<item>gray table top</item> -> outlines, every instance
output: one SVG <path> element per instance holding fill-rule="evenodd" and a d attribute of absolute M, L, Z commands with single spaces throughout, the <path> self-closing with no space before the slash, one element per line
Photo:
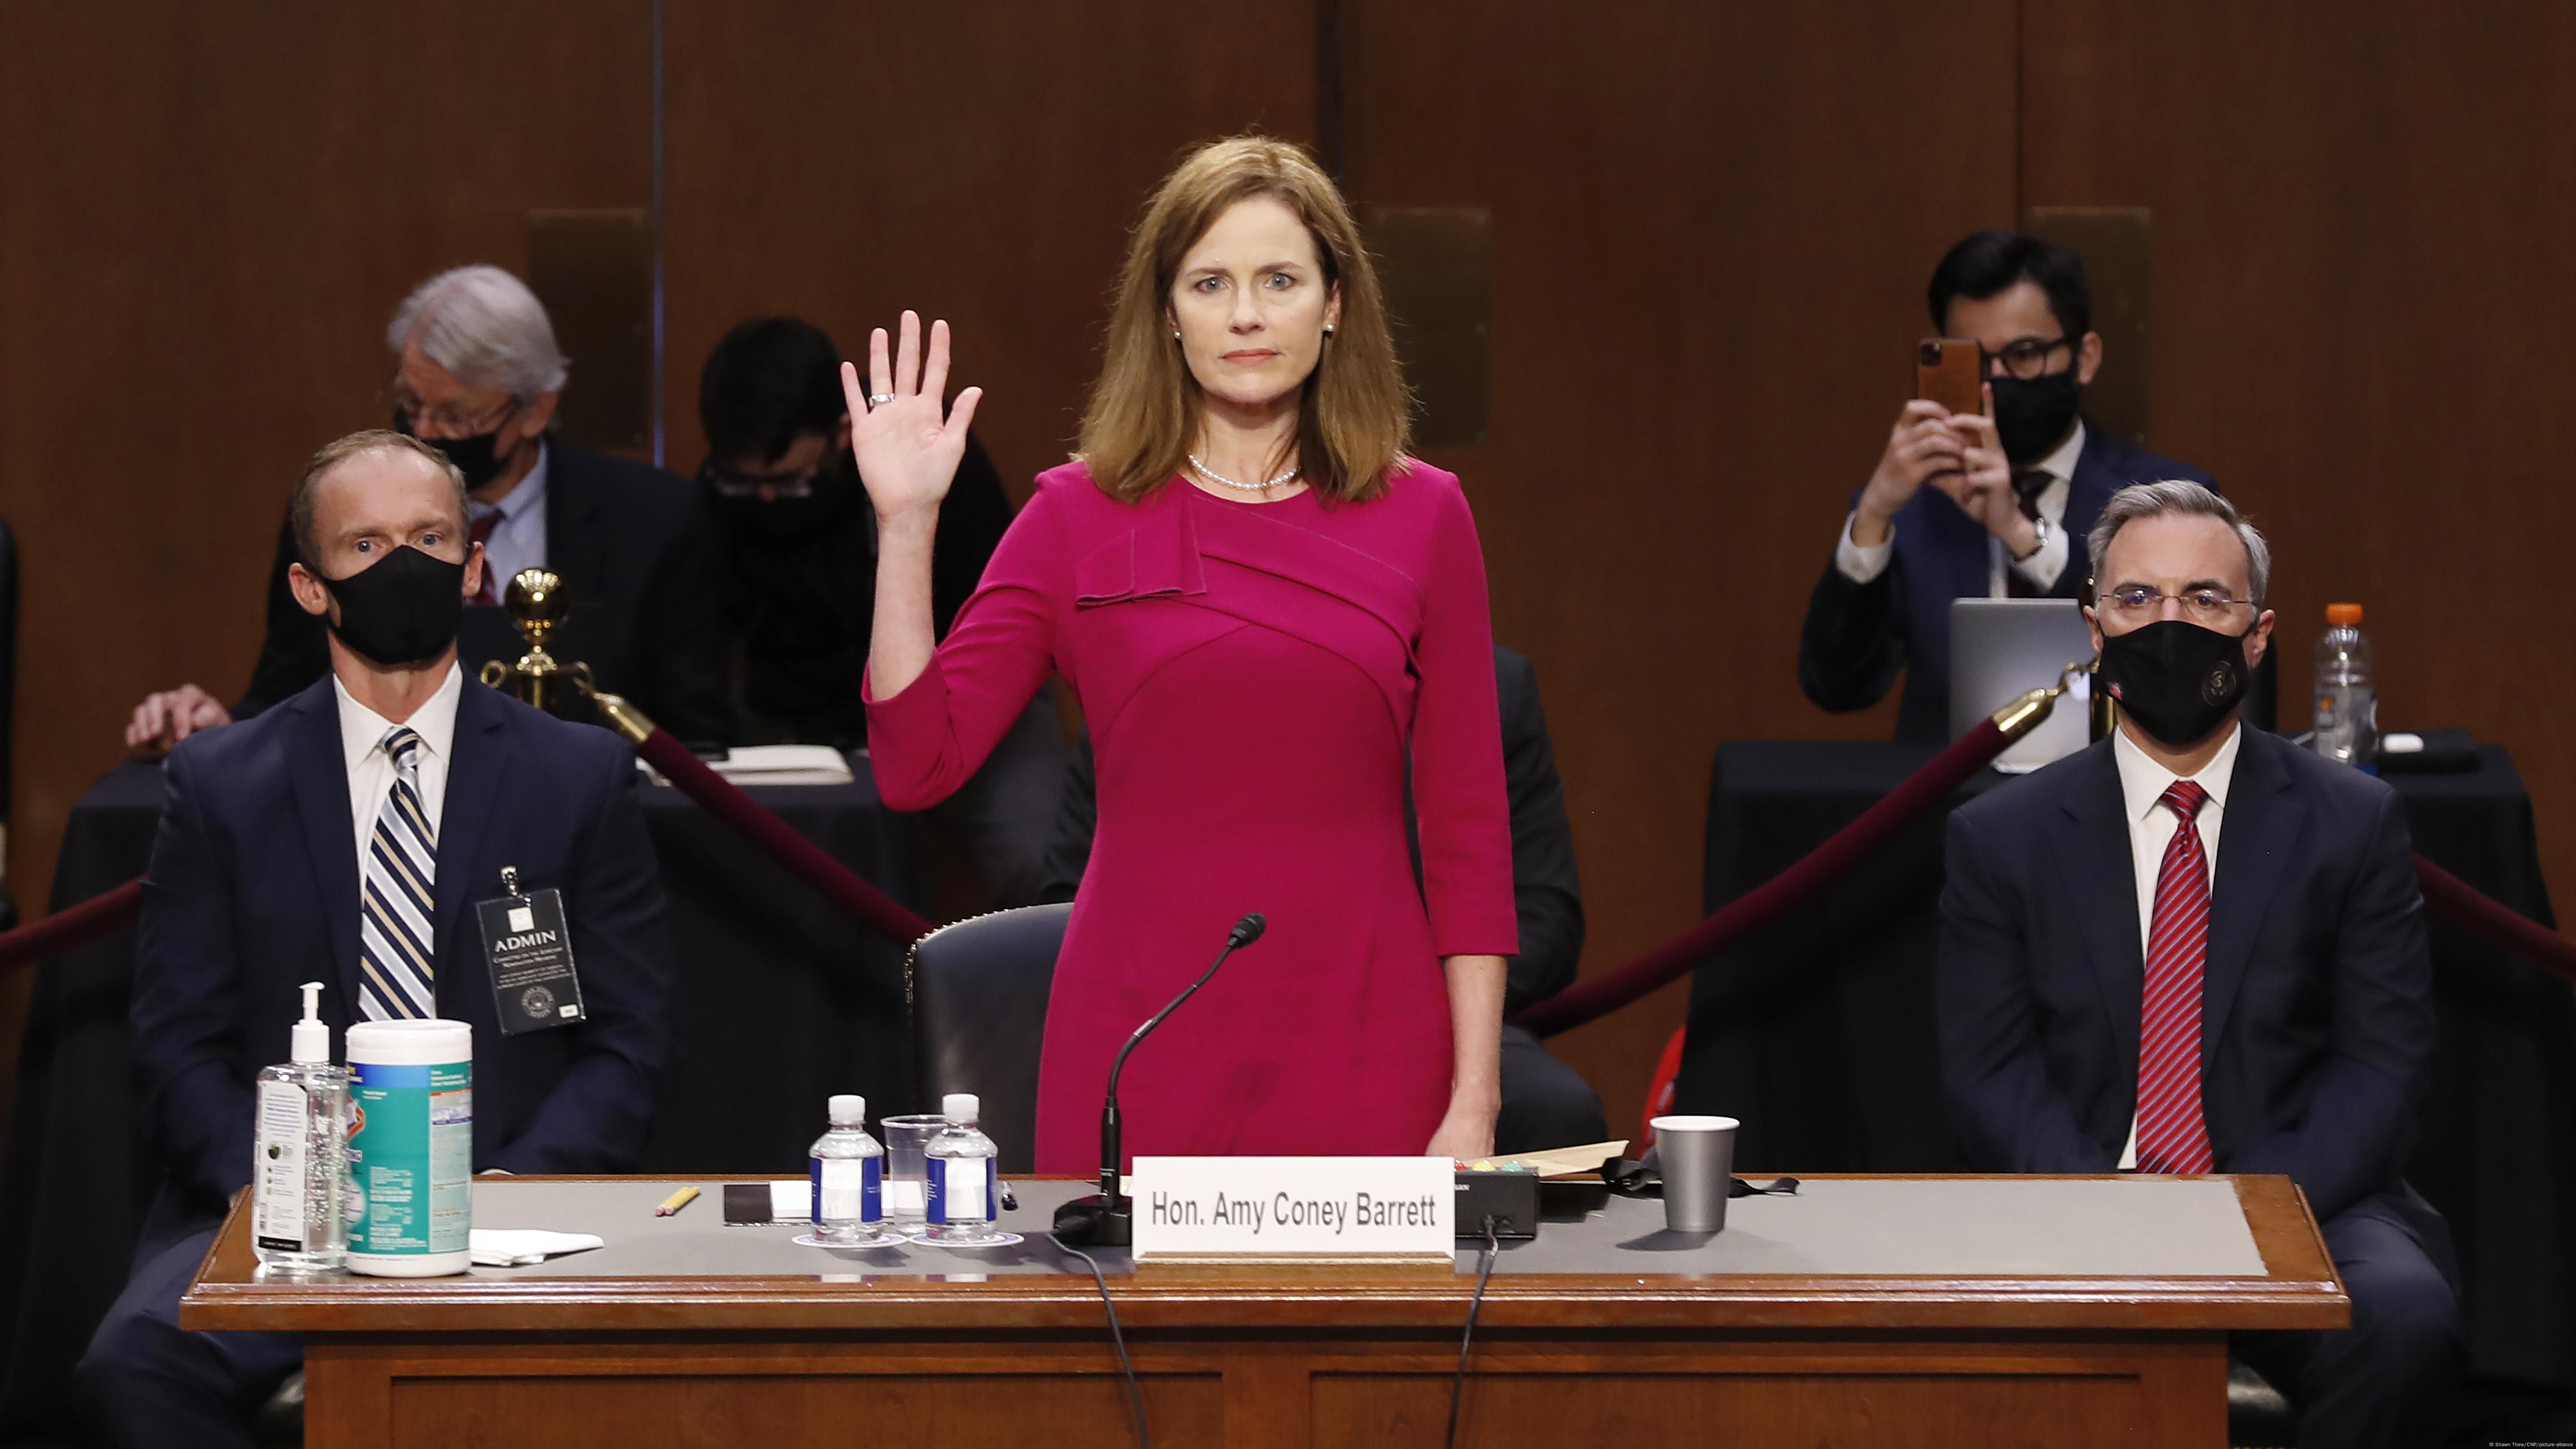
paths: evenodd
<path fill-rule="evenodd" d="M 1981 1179 L 1809 1179 L 1795 1195 L 1735 1199 L 1722 1234 L 1677 1234 L 1664 1229 L 1659 1201 L 1616 1199 L 1580 1220 L 1547 1221 L 1536 1240 L 1505 1244 L 1495 1273 L 2010 1278 L 2264 1278 L 2266 1270 L 2231 1183 L 2222 1180 L 1985 1178 Z M 472 1270 L 477 1277 L 512 1280 L 657 1277 L 962 1278 L 1088 1272 L 1045 1237 L 1054 1207 L 1088 1189 L 1071 1182 L 1018 1182 L 1019 1209 L 1004 1213 L 1001 1226 L 1027 1238 L 1017 1246 L 970 1251 L 923 1244 L 868 1250 L 817 1248 L 792 1242 L 804 1224 L 725 1227 L 717 1184 L 673 1218 L 652 1215 L 676 1184 L 658 1179 L 547 1182 L 486 1178 L 475 1182 L 475 1225 L 484 1228 L 538 1228 L 600 1235 L 607 1246 L 526 1267 Z M 1123 1249 L 1094 1251 L 1110 1273 L 1133 1271 Z M 1456 1257 L 1459 1271 L 1473 1271 L 1479 1254 L 1471 1248 Z"/>

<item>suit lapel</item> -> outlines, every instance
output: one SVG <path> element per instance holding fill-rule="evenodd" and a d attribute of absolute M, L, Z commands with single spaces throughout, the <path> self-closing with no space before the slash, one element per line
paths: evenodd
<path fill-rule="evenodd" d="M 497 735 L 505 719 L 500 695 L 468 679 L 459 698 L 456 726 L 440 824 L 434 887 L 436 953 L 443 985 L 453 963 L 478 960 L 477 954 L 463 950 L 462 912 L 470 898 L 498 891 L 497 866 L 488 874 L 482 870 L 483 848 L 509 765 Z M 456 1015 L 454 1008 L 441 1006 L 443 1014 Z"/>
<path fill-rule="evenodd" d="M 338 991 L 355 1020 L 358 985 L 359 887 L 353 814 L 333 680 L 327 673 L 321 681 L 278 706 L 292 721 L 283 735 L 287 769 L 323 915 Z"/>
<path fill-rule="evenodd" d="M 602 576 L 598 529 L 593 526 L 593 517 L 602 502 L 578 452 L 551 436 L 548 441 L 547 523 L 546 566 L 566 580 L 573 601 L 596 597 L 597 580 Z"/>
<path fill-rule="evenodd" d="M 2245 725 L 2220 829 L 2204 977 L 2202 1058 L 2206 1062 L 2210 1045 L 2220 1039 L 2248 966 L 2251 950 L 2304 822 L 2305 809 L 2290 792 L 2290 777 L 2275 752 L 2293 748 L 2270 734 Z"/>
<path fill-rule="evenodd" d="M 2113 442 L 2098 423 L 2087 417 L 2085 442 L 2070 474 L 2068 495 L 2062 526 L 2069 545 L 2069 558 L 2053 593 L 2058 596 L 2081 599 L 2091 570 L 2086 554 L 2086 540 L 2112 496 L 2124 485 L 2106 459 Z"/>
<path fill-rule="evenodd" d="M 2065 898 L 2076 910 L 2111 1035 L 2111 1050 L 2122 1081 L 2135 1085 L 2141 1019 L 2144 964 L 2129 827 L 2112 746 L 2106 741 L 2090 747 L 2078 785 L 2064 801 L 2056 858 L 2065 878 Z"/>

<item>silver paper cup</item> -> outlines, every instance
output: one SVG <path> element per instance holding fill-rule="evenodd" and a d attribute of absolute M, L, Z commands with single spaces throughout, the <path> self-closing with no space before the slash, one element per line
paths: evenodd
<path fill-rule="evenodd" d="M 1678 1232 L 1715 1233 L 1724 1229 L 1738 1119 L 1717 1116 L 1677 1115 L 1653 1118 L 1667 1227 Z"/>

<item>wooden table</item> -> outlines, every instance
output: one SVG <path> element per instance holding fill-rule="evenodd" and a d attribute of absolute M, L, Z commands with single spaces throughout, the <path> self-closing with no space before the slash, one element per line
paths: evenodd
<path fill-rule="evenodd" d="M 2224 1445 L 2227 1332 L 2343 1326 L 2349 1308 L 2304 1201 L 2285 1178 L 2214 1179 L 2241 1218 L 2262 1271 L 2220 1276 L 1671 1272 L 1675 1261 L 1764 1261 L 1818 1251 L 1794 1234 L 1901 1192 L 1982 1205 L 1954 1236 L 1941 1220 L 1905 1223 L 1931 1257 L 1994 1254 L 2017 1233 L 2046 1238 L 2051 1223 L 2013 1220 L 2009 1205 L 2060 1179 L 1810 1178 L 1800 1198 L 1740 1198 L 1719 1238 L 1672 1241 L 1653 1203 L 1619 1202 L 1582 1223 L 1553 1223 L 1494 1274 L 1477 1327 L 1459 1442 L 1478 1446 L 1704 1443 L 1948 1446 Z M 679 1219 L 634 1224 L 668 1182 L 633 1178 L 554 1198 L 560 1226 L 565 1202 L 617 1202 L 632 1239 L 594 1257 L 438 1280 L 258 1281 L 239 1204 L 181 1307 L 187 1328 L 288 1330 L 307 1334 L 307 1442 L 312 1445 L 1133 1444 L 1124 1387 L 1089 1273 L 1041 1243 L 988 1275 L 955 1272 L 957 1256 L 894 1249 L 849 1262 L 784 1242 L 792 1228 L 720 1228 L 714 1190 Z M 1473 1276 L 1458 1267 L 1124 1265 L 1109 1268 L 1156 1442 L 1169 1446 L 1439 1445 Z M 693 1254 L 720 1265 L 819 1262 L 803 1275 L 629 1271 L 622 1263 L 686 1262 Z M 1022 1183 L 1026 1226 L 1078 1184 Z M 1873 1229 L 1847 1247 L 1855 1262 L 1914 1250 Z M 1594 1257 L 1617 1271 L 1523 1271 L 1553 1245 L 1560 1266 Z M 570 1179 L 519 1179 L 476 1206 L 538 1201 L 526 1189 Z"/>

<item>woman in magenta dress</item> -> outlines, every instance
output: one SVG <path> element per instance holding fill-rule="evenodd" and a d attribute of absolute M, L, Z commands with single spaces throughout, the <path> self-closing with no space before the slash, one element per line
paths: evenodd
<path fill-rule="evenodd" d="M 1201 148 L 1161 186 L 1132 242 L 1076 461 L 1043 474 L 944 642 L 932 647 L 930 540 L 980 392 L 969 387 L 942 421 L 948 332 L 905 313 L 892 359 L 883 329 L 872 334 L 866 387 L 847 366 L 857 463 L 881 524 L 868 700 L 871 755 L 881 794 L 895 809 L 925 809 L 962 784 L 1051 674 L 1062 673 L 1080 700 L 1098 752 L 1099 829 L 1054 977 L 1043 1051 L 1036 1160 L 1042 1172 L 1083 1172 L 1096 1166 L 1098 1101 L 1112 1057 L 1131 1031 L 1202 970 L 1242 913 L 1263 911 L 1269 929 L 1132 1057 L 1121 1092 L 1131 1154 L 1487 1154 L 1496 1114 L 1503 957 L 1517 949 L 1509 837 L 1482 555 L 1457 478 L 1404 456 L 1408 402 L 1369 260 L 1332 182 L 1296 147 L 1245 137 Z M 1408 776 L 1420 823 L 1421 883 L 1411 869 L 1404 813 Z"/>

